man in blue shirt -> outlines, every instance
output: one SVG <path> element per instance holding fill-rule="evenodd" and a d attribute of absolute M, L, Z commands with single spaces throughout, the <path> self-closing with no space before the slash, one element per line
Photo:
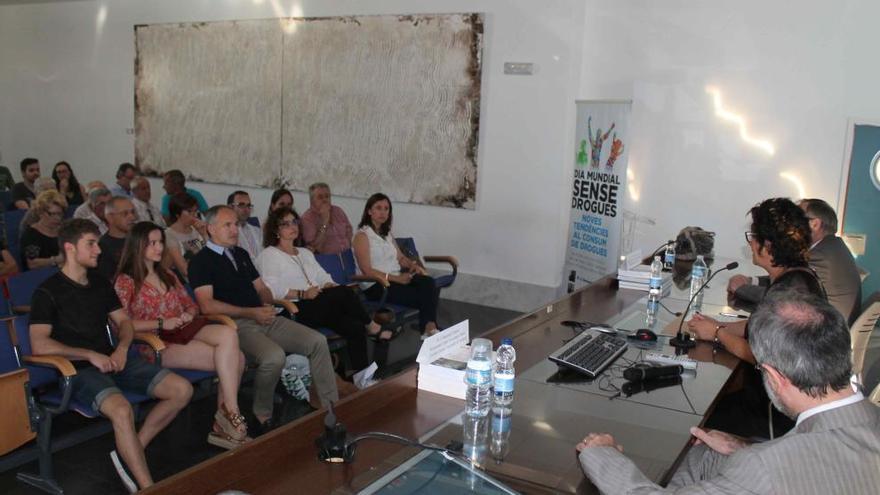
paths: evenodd
<path fill-rule="evenodd" d="M 185 187 L 185 183 L 186 179 L 184 175 L 180 170 L 175 169 L 167 172 L 163 175 L 164 183 L 163 187 L 167 194 L 163 196 L 161 204 L 161 213 L 166 218 L 170 215 L 168 206 L 171 197 L 180 193 L 185 193 L 195 198 L 200 212 L 205 213 L 209 207 L 202 194 L 195 190 Z"/>

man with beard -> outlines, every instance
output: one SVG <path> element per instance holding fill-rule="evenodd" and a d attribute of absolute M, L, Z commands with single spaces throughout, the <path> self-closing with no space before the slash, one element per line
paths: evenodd
<path fill-rule="evenodd" d="M 709 493 L 713 494 L 772 493 L 825 494 L 831 493 L 874 494 L 880 483 L 880 410 L 850 386 L 851 366 L 849 329 L 843 316 L 825 301 L 802 291 L 784 290 L 767 297 L 751 318 L 749 342 L 769 396 L 776 407 L 797 422 L 795 429 L 783 437 L 763 443 L 750 444 L 742 438 L 717 431 L 690 428 L 697 441 L 665 490 L 648 480 L 622 452 L 611 435 L 591 433 L 576 446 L 582 468 L 602 493 Z"/>

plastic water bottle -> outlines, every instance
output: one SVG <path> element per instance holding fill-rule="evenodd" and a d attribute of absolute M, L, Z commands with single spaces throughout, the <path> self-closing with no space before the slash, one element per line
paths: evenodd
<path fill-rule="evenodd" d="M 655 324 L 662 287 L 662 275 L 663 263 L 660 256 L 655 256 L 651 266 L 651 271 L 649 281 L 649 290 L 646 307 L 646 324 L 649 328 Z"/>
<path fill-rule="evenodd" d="M 503 338 L 501 344 L 496 352 L 496 356 L 494 374 L 494 405 L 508 406 L 513 402 L 515 373 L 514 364 L 516 357 L 516 353 L 513 347 L 511 338 Z"/>
<path fill-rule="evenodd" d="M 690 290 L 689 297 L 693 299 L 691 307 L 693 313 L 700 312 L 702 307 L 703 292 L 700 292 L 698 296 L 694 299 L 694 296 L 704 284 L 707 278 L 708 272 L 708 268 L 705 262 L 703 255 L 698 255 L 692 267 Z"/>
<path fill-rule="evenodd" d="M 509 442 L 511 430 L 511 422 L 512 408 L 508 406 L 500 406 L 496 404 L 492 409 L 491 432 L 490 451 L 495 461 L 500 464 L 506 456 L 509 450 Z"/>
<path fill-rule="evenodd" d="M 667 242 L 666 249 L 664 255 L 664 268 L 669 270 L 673 269 L 675 261 L 675 242 L 671 240 Z"/>
<path fill-rule="evenodd" d="M 488 415 L 491 405 L 492 398 L 491 394 L 492 382 L 492 342 L 487 339 L 477 338 L 471 342 L 471 355 L 467 365 L 465 376 L 465 382 L 467 386 L 465 412 L 468 416 L 479 417 L 484 417 Z"/>

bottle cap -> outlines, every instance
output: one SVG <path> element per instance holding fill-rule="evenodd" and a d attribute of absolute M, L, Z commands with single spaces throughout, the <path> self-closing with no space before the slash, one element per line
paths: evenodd
<path fill-rule="evenodd" d="M 504 345 L 512 345 L 512 340 L 510 337 L 506 337 L 502 339 L 501 344 Z"/>

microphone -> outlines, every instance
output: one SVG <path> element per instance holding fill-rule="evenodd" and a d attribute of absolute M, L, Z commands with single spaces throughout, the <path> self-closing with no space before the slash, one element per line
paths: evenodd
<path fill-rule="evenodd" d="M 351 462 L 352 455 L 346 445 L 347 435 L 345 426 L 338 422 L 333 407 L 332 402 L 328 407 L 328 412 L 324 420 L 325 432 L 314 441 L 319 450 L 318 455 L 319 460 L 330 463 L 343 463 Z"/>
<path fill-rule="evenodd" d="M 738 262 L 731 262 L 722 268 L 712 273 L 706 281 L 699 288 L 690 299 L 681 319 L 676 336 L 669 341 L 670 345 L 680 349 L 685 349 L 696 346 L 695 342 L 689 335 L 682 332 L 682 326 L 692 304 L 696 298 L 716 275 L 723 271 L 736 269 L 739 265 Z"/>
<path fill-rule="evenodd" d="M 657 389 L 680 385 L 683 382 L 681 376 L 674 376 L 664 378 L 634 382 L 626 382 L 621 387 L 621 392 L 627 397 L 643 392 L 648 393 Z"/>
<path fill-rule="evenodd" d="M 624 370 L 623 377 L 630 382 L 638 382 L 646 380 L 660 379 L 680 376 L 684 369 L 681 365 L 664 365 L 666 366 L 643 367 L 631 367 Z"/>

